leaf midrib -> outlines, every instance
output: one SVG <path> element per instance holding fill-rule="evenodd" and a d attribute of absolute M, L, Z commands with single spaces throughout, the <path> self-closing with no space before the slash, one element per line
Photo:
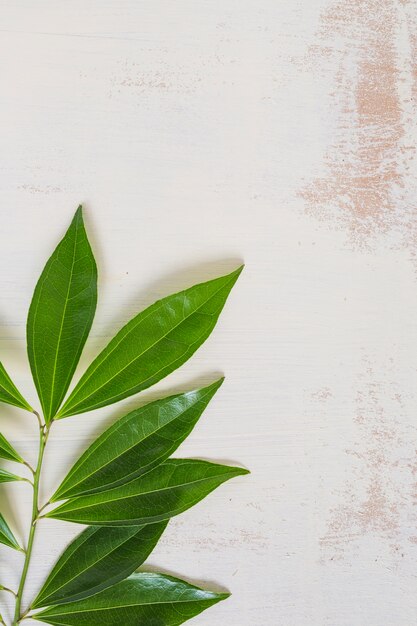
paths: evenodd
<path fill-rule="evenodd" d="M 0 375 L 2 375 L 2 381 L 0 384 L 0 388 L 8 398 L 8 403 L 13 406 L 22 407 L 23 404 L 27 408 L 29 405 L 23 397 L 15 386 L 13 382 L 10 378 L 6 370 L 0 361 Z"/>
<path fill-rule="evenodd" d="M 157 433 L 185 415 L 207 396 L 211 392 L 207 392 L 194 403 L 167 423 L 151 432 L 147 436 L 125 449 L 122 454 L 116 456 L 101 466 L 100 465 L 99 472 L 112 463 L 116 462 L 119 458 L 130 452 L 134 448 L 142 444 Z M 119 428 L 115 428 L 112 432 L 110 432 L 96 448 L 90 450 L 89 454 L 86 457 L 85 462 L 90 458 L 92 454 L 97 453 L 101 446 L 105 444 L 110 436 L 116 432 Z M 85 482 L 92 476 L 97 473 L 97 470 L 84 477 L 71 487 L 74 488 L 81 483 Z M 157 456 L 154 461 L 156 462 L 162 456 Z M 148 467 L 152 463 L 148 463 L 144 468 Z M 68 475 L 68 479 L 71 477 L 71 471 Z M 108 483 L 110 486 L 112 483 Z M 120 427 L 124 425 L 123 423 Z"/>
<path fill-rule="evenodd" d="M 94 503 L 76 508 L 70 509 L 66 509 L 65 513 L 70 513 L 75 511 L 79 511 L 104 504 L 108 504 L 117 502 L 121 500 L 125 500 L 146 495 L 149 495 L 179 488 L 186 487 L 190 485 L 196 485 L 200 483 L 205 482 L 219 478 L 221 476 L 226 476 L 234 472 L 226 472 L 224 473 L 202 478 L 194 481 L 187 482 L 158 489 L 154 489 L 150 491 L 138 493 L 136 494 L 126 495 L 101 502 Z M 73 500 L 75 501 L 79 498 L 83 498 L 92 497 L 96 495 L 103 495 L 101 494 L 93 494 L 85 496 L 79 496 Z M 66 506 L 70 500 L 61 506 Z"/>
<path fill-rule="evenodd" d="M 60 329 L 56 346 L 52 380 L 51 389 L 51 397 L 49 411 L 49 417 L 51 417 L 51 411 L 52 411 L 55 388 L 55 381 L 57 366 L 58 357 L 63 329 L 65 315 L 67 308 L 69 300 L 69 295 L 72 285 L 76 253 L 78 237 L 79 224 L 77 223 L 75 231 L 72 262 L 71 266 L 70 275 L 70 279 L 68 282 L 67 294 L 66 295 L 65 302 L 62 314 Z"/>
<path fill-rule="evenodd" d="M 225 283 L 191 313 L 175 325 L 166 333 L 157 339 L 154 343 L 149 346 L 142 352 L 130 361 L 114 375 L 107 380 L 79 402 L 73 405 L 69 403 L 67 407 L 68 408 L 74 409 L 107 385 L 118 376 L 133 363 L 139 359 L 156 345 L 167 337 L 182 324 L 194 315 L 232 281 L 234 277 Z M 73 400 L 77 396 L 82 388 L 83 388 L 94 373 L 109 357 L 125 338 L 136 329 L 137 325 L 145 320 L 147 316 L 137 321 L 127 332 L 115 345 L 106 355 L 104 359 L 98 362 L 95 368 L 91 370 L 79 387 L 75 389 L 76 393 L 74 393 Z M 134 386 L 125 391 L 124 393 L 136 388 Z M 163 300 L 162 300 L 159 306 L 162 306 Z M 148 314 L 149 315 L 154 311 L 149 311 Z M 110 397 L 110 400 L 117 396 Z M 182 294 L 186 293 L 183 290 Z M 67 408 L 64 406 L 63 409 Z"/>
<path fill-rule="evenodd" d="M 140 603 L 115 605 L 107 607 L 101 607 L 81 610 L 63 613 L 58 613 L 54 614 L 58 617 L 61 616 L 78 614 L 81 613 L 94 612 L 108 610 L 114 610 L 120 608 L 127 608 L 145 606 L 149 606 L 169 604 L 185 604 L 193 602 L 201 602 L 213 600 L 222 599 L 215 596 L 216 597 L 203 598 L 189 599 L 185 600 L 183 599 L 179 600 L 161 601 L 144 602 Z M 53 617 L 53 614 L 50 616 Z"/>
<path fill-rule="evenodd" d="M 90 569 L 98 563 L 102 561 L 121 547 L 128 543 L 132 538 L 136 536 L 134 532 L 133 534 L 124 540 L 119 544 L 107 552 L 98 559 L 91 564 L 87 567 L 83 569 L 71 578 L 66 580 L 60 586 L 56 588 L 54 592 L 49 594 L 50 595 L 45 596 L 45 601 L 52 596 L 53 597 L 59 590 L 68 585 L 72 582 L 77 578 L 81 576 Z M 62 570 L 65 565 L 76 552 L 72 552 L 60 565 L 60 566 L 54 574 L 50 579 L 50 583 L 55 580 L 58 575 Z M 87 538 L 78 546 L 77 550 L 82 547 L 89 538 Z M 82 594 L 82 591 L 78 592 Z"/>
<path fill-rule="evenodd" d="M 5 532 L 1 530 L 0 532 L 0 536 L 4 539 L 4 545 L 6 545 L 9 547 L 11 547 L 20 548 L 19 544 L 13 539 L 6 534 Z"/>

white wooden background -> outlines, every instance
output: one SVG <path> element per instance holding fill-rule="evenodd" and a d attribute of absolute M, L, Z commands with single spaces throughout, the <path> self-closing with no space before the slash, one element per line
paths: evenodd
<path fill-rule="evenodd" d="M 65 230 L 77 205 L 82 202 L 100 271 L 100 295 L 97 316 L 77 376 L 123 322 L 158 297 L 230 270 L 244 259 L 246 267 L 211 338 L 186 366 L 152 389 L 119 405 L 61 421 L 55 426 L 47 454 L 42 495 L 47 496 L 89 441 L 118 416 L 148 399 L 210 381 L 225 372 L 226 382 L 180 453 L 248 466 L 253 474 L 228 483 L 195 508 L 172 522 L 149 564 L 208 586 L 232 590 L 232 598 L 195 619 L 196 626 L 409 626 L 417 622 L 417 223 L 416 198 L 417 6 L 414 0 L 93 0 L 1 0 L 0 5 L 1 146 L 0 357 L 30 401 L 36 403 L 25 352 L 25 321 L 34 285 L 46 259 Z M 44 521 L 40 527 L 25 599 L 30 599 L 67 540 L 80 530 L 74 525 Z M 2 430 L 29 459 L 36 457 L 35 424 L 29 415 L 2 405 Z M 22 541 L 26 535 L 31 491 L 24 484 L 1 488 L 1 508 Z M 21 556 L 0 548 L 0 582 L 16 586 L 21 566 Z"/>

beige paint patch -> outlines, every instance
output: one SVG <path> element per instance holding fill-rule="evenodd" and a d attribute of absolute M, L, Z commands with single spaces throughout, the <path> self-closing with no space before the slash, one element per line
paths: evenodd
<path fill-rule="evenodd" d="M 324 403 L 330 398 L 334 395 L 329 387 L 322 387 L 317 390 L 311 394 L 311 398 L 322 403 Z"/>
<path fill-rule="evenodd" d="M 46 195 L 58 193 L 62 193 L 64 191 L 60 187 L 56 187 L 47 185 L 42 187 L 43 186 L 39 186 L 26 184 L 18 187 L 19 190 L 28 192 L 32 194 L 44 194 Z"/>
<path fill-rule="evenodd" d="M 359 543 L 362 538 L 372 536 L 381 539 L 396 555 L 404 551 L 404 544 L 415 536 L 416 514 L 413 507 L 415 502 L 415 473 L 417 469 L 414 459 L 413 447 L 408 446 L 414 431 L 407 420 L 407 415 L 395 381 L 395 365 L 391 360 L 380 374 L 376 375 L 370 357 L 364 357 L 363 370 L 357 381 L 355 422 L 356 432 L 354 446 L 345 451 L 351 459 L 351 474 L 342 488 L 338 489 L 335 495 L 340 502 L 330 512 L 326 531 L 320 541 L 323 560 L 342 558 L 348 546 Z"/>
<path fill-rule="evenodd" d="M 151 58 L 154 65 L 150 68 L 142 63 L 126 59 L 118 63 L 118 71 L 111 80 L 111 89 L 109 94 L 110 98 L 126 89 L 138 94 L 180 94 L 184 95 L 193 93 L 203 83 L 203 75 L 201 75 L 201 60 L 197 59 L 195 68 L 192 63 L 184 64 L 174 64 L 169 57 L 169 51 L 165 49 L 156 50 Z M 156 51 L 159 55 L 158 63 L 155 68 L 155 61 Z"/>
<path fill-rule="evenodd" d="M 416 148 L 412 138 L 417 110 L 412 94 L 416 95 L 416 45 L 417 39 L 416 8 L 393 0 L 345 0 L 335 2 L 323 13 L 317 38 L 319 43 L 310 48 L 308 61 L 320 79 L 329 79 L 332 86 L 329 96 L 330 117 L 336 118 L 336 124 L 331 135 L 331 142 L 324 155 L 323 172 L 301 189 L 300 194 L 305 199 L 307 211 L 322 220 L 330 220 L 339 227 L 349 230 L 351 241 L 360 246 L 369 246 L 373 236 L 385 233 L 394 234 L 397 243 L 409 243 L 414 238 L 416 216 L 415 201 L 410 205 L 409 199 L 416 186 L 412 173 Z"/>

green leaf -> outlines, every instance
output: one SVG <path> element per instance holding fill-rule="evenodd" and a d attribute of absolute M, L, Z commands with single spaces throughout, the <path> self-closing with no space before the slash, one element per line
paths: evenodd
<path fill-rule="evenodd" d="M 96 494 L 77 497 L 69 500 L 44 516 L 84 524 L 107 526 L 124 526 L 148 524 L 166 520 L 183 512 L 201 500 L 222 483 L 234 477 L 248 473 L 246 469 L 225 466 L 197 460 L 170 459 L 149 472 L 124 485 Z"/>
<path fill-rule="evenodd" d="M 3 483 L 17 481 L 24 481 L 28 482 L 26 478 L 21 477 L 7 471 L 3 469 L 0 469 L 0 483 Z"/>
<path fill-rule="evenodd" d="M 65 395 L 78 362 L 93 321 L 97 298 L 97 269 L 84 226 L 81 207 L 79 207 L 67 232 L 48 261 L 36 286 L 29 311 L 27 326 L 28 355 L 34 380 L 38 393 L 46 422 L 51 422 Z"/>
<path fill-rule="evenodd" d="M 13 447 L 0 432 L 0 457 L 11 461 L 15 461 L 19 463 L 24 463 L 23 459 Z"/>
<path fill-rule="evenodd" d="M 22 551 L 21 547 L 17 541 L 2 514 L 0 514 L 0 543 L 1 543 L 9 547 L 17 550 Z"/>
<path fill-rule="evenodd" d="M 167 522 L 139 527 L 91 527 L 82 532 L 66 549 L 52 570 L 36 599 L 32 604 L 32 608 L 38 608 L 82 599 L 95 594 L 125 579 L 135 571 L 146 559 L 152 551 L 166 527 Z"/>
<path fill-rule="evenodd" d="M 192 287 L 158 301 L 130 321 L 110 342 L 88 368 L 57 415 L 57 419 L 88 411 L 111 404 L 136 393 L 156 383 L 184 363 L 210 335 L 231 290 L 242 270 L 240 268 L 230 274 Z"/>
<path fill-rule="evenodd" d="M 32 408 L 26 401 L 19 392 L 7 373 L 1 362 L 0 365 L 0 402 L 3 402 L 24 409 L 28 411 L 33 412 Z"/>
<path fill-rule="evenodd" d="M 168 458 L 189 434 L 209 402 L 222 383 L 222 379 L 208 387 L 158 400 L 133 411 L 114 424 L 97 439 L 86 451 L 75 464 L 52 498 L 51 502 L 89 493 L 106 490 L 127 482 L 148 471 Z"/>
<path fill-rule="evenodd" d="M 89 626 L 93 625 L 108 626 L 178 626 L 182 624 L 218 602 L 227 598 L 229 594 L 220 594 L 202 590 L 187 583 L 169 576 L 152 573 L 137 573 L 113 587 L 87 599 L 63 605 L 51 607 L 32 616 L 34 619 L 58 626 Z"/>

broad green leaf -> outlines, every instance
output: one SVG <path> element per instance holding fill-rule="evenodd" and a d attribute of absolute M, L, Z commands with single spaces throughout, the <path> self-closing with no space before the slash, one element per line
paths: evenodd
<path fill-rule="evenodd" d="M 58 606 L 53 606 L 34 615 L 34 619 L 58 626 L 178 626 L 182 624 L 220 601 L 226 599 L 229 594 L 204 591 L 185 582 L 169 576 L 153 573 L 138 573 L 112 587 L 84 600 Z"/>
<path fill-rule="evenodd" d="M 91 327 L 95 311 L 97 298 L 97 269 L 84 227 L 81 207 L 79 207 L 67 232 L 48 261 L 36 286 L 29 311 L 27 326 L 28 355 L 34 380 L 46 421 L 49 422 L 54 416 L 64 398 Z"/>
<path fill-rule="evenodd" d="M 210 335 L 231 290 L 242 270 L 241 267 L 230 274 L 192 287 L 158 301 L 130 321 L 110 342 L 88 368 L 56 416 L 60 418 L 88 411 L 111 404 L 136 393 L 156 383 L 184 363 Z"/>
<path fill-rule="evenodd" d="M 66 549 L 52 570 L 31 608 L 37 608 L 79 600 L 95 594 L 125 579 L 135 571 L 146 559 L 152 551 L 166 527 L 167 522 L 139 527 L 89 527 L 78 536 Z"/>
<path fill-rule="evenodd" d="M 19 392 L 7 373 L 3 365 L 0 362 L 0 401 L 26 410 L 32 412 L 34 411 Z"/>
<path fill-rule="evenodd" d="M 189 434 L 209 402 L 222 383 L 222 379 L 208 387 L 158 400 L 133 411 L 114 424 L 97 439 L 78 460 L 52 498 L 51 502 L 105 490 L 123 484 L 148 471 L 168 458 Z"/>
<path fill-rule="evenodd" d="M 23 459 L 13 447 L 0 432 L 0 457 L 11 461 L 15 461 L 20 463 L 24 463 Z"/>
<path fill-rule="evenodd" d="M 166 461 L 149 472 L 124 485 L 99 493 L 73 498 L 48 513 L 44 516 L 78 523 L 105 526 L 124 526 L 148 524 L 166 520 L 185 511 L 201 500 L 222 483 L 236 476 L 248 473 L 245 469 L 215 464 L 204 461 L 188 459 L 173 459 Z"/>
<path fill-rule="evenodd" d="M 7 471 L 3 469 L 0 469 L 0 483 L 3 483 L 17 481 L 24 481 L 28 482 L 26 478 L 21 477 Z"/>
<path fill-rule="evenodd" d="M 0 514 L 0 543 L 17 550 L 22 551 L 21 547 L 17 541 L 2 514 Z"/>

